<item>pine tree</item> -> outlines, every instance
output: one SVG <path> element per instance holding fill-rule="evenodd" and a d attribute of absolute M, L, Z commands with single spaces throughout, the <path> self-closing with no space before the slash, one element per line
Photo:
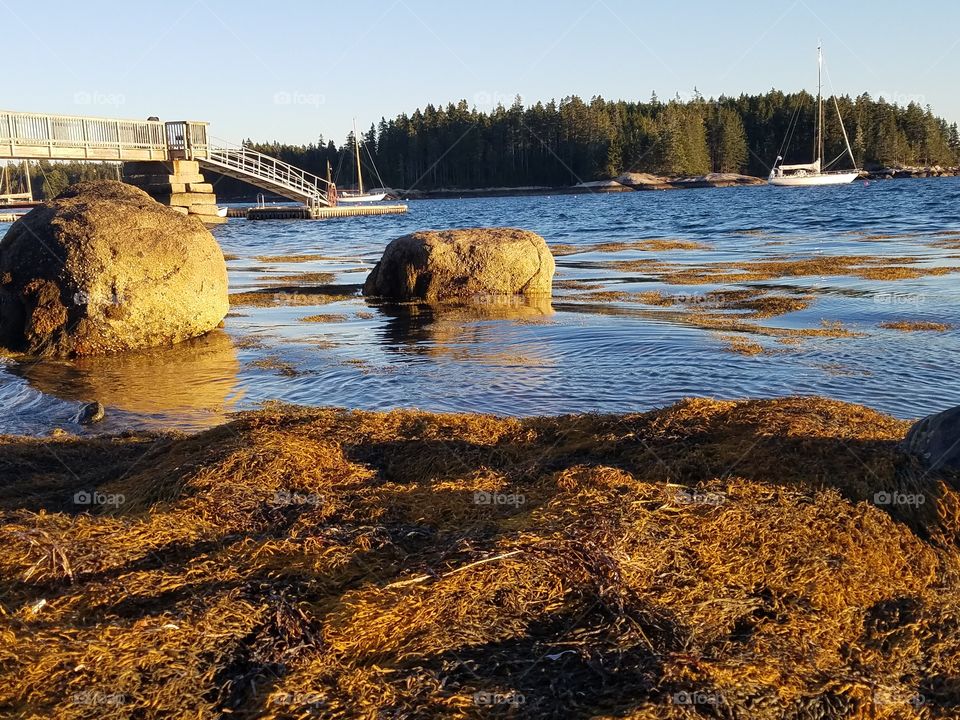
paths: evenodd
<path fill-rule="evenodd" d="M 712 171 L 723 173 L 741 173 L 745 166 L 748 158 L 747 139 L 742 120 L 739 114 L 735 110 L 725 107 L 716 107 L 711 114 L 709 125 L 709 141 Z"/>
<path fill-rule="evenodd" d="M 49 200 L 59 195 L 70 184 L 69 179 L 62 169 L 57 166 L 46 172 L 42 187 L 43 197 Z"/>

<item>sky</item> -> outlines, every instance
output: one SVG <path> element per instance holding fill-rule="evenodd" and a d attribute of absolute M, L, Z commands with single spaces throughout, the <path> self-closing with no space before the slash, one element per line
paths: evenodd
<path fill-rule="evenodd" d="M 960 96 L 955 87 L 960 58 L 960 2 L 939 0 L 905 5 L 902 1 L 768 0 L 662 2 L 609 0 L 445 0 L 348 0 L 344 2 L 273 0 L 165 0 L 159 3 L 101 0 L 30 2 L 0 0 L 6 72 L 0 85 L 0 109 L 123 118 L 209 121 L 213 138 L 236 143 L 244 139 L 304 143 L 323 138 L 343 142 L 355 117 L 360 128 L 431 103 L 438 105 L 463 99 L 485 111 L 501 102 L 508 107 L 518 93 L 528 103 L 571 95 L 633 100 L 690 96 L 696 87 L 706 97 L 781 90 L 816 89 L 816 45 L 822 40 L 829 77 L 825 89 L 855 95 L 865 91 L 904 104 L 915 100 L 951 121 L 960 121 Z"/>

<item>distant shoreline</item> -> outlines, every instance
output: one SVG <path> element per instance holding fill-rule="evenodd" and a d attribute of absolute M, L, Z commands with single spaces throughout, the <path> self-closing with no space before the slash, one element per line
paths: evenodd
<path fill-rule="evenodd" d="M 397 199 L 403 200 L 541 196 L 556 195 L 578 195 L 600 193 L 611 193 L 752 186 L 767 185 L 766 178 L 728 173 L 714 173 L 700 176 L 680 177 L 659 176 L 645 173 L 626 173 L 615 179 L 587 182 L 571 186 L 538 186 L 471 188 L 444 188 L 429 190 L 394 190 L 390 193 Z M 945 168 L 935 167 L 884 168 L 861 172 L 861 179 L 869 181 L 898 179 L 960 176 L 960 167 Z M 220 202 L 247 203 L 256 202 L 256 197 L 243 195 L 234 197 L 219 196 Z"/>
<path fill-rule="evenodd" d="M 614 179 L 589 182 L 571 186 L 544 186 L 480 188 L 397 191 L 397 197 L 404 200 L 561 195 L 577 195 L 599 193 L 608 193 L 755 186 L 768 184 L 766 178 L 726 173 L 716 173 L 703 176 L 683 177 L 668 177 L 645 174 L 626 174 Z M 861 172 L 861 179 L 870 181 L 897 179 L 940 177 L 952 177 L 960 175 L 960 168 L 925 167 L 921 168 L 885 168 Z"/>
<path fill-rule="evenodd" d="M 667 177 L 644 174 L 625 174 L 614 180 L 593 181 L 571 186 L 537 186 L 481 188 L 395 191 L 392 195 L 401 200 L 479 198 L 492 197 L 512 197 L 612 193 L 751 186 L 766 185 L 767 179 L 753 176 L 729 174 L 714 174 L 690 177 Z M 945 168 L 939 167 L 910 167 L 906 168 L 886 168 L 861 172 L 861 179 L 871 181 L 901 179 L 960 176 L 960 167 Z M 220 203 L 256 203 L 256 197 L 243 195 L 234 197 L 218 196 Z M 0 222 L 12 222 L 16 219 L 15 214 L 10 211 L 24 206 L 0 206 Z M 270 202 L 286 200 L 277 196 L 267 198 Z"/>

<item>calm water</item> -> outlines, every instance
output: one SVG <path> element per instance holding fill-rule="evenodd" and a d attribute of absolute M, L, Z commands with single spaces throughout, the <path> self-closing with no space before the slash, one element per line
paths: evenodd
<path fill-rule="evenodd" d="M 651 274 L 616 270 L 618 260 L 653 259 L 686 264 L 829 254 L 916 257 L 923 266 L 960 266 L 960 237 L 949 247 L 949 232 L 960 230 L 960 179 L 930 179 L 791 190 L 762 187 L 598 195 L 427 201 L 411 202 L 409 215 L 314 222 L 232 222 L 214 232 L 230 259 L 231 291 L 298 283 L 282 277 L 310 272 L 334 272 L 334 284 L 359 285 L 390 239 L 416 229 L 498 225 L 520 226 L 540 233 L 550 242 L 587 247 L 603 242 L 664 238 L 694 240 L 708 245 L 710 250 L 583 252 L 558 257 L 557 281 L 585 280 L 604 289 L 694 294 L 753 285 L 816 297 L 806 309 L 757 322 L 776 328 L 816 328 L 837 320 L 860 337 L 811 337 L 787 346 L 770 337 L 747 336 L 769 352 L 750 356 L 732 353 L 717 333 L 680 321 L 673 310 L 629 302 L 583 302 L 571 289 L 558 290 L 552 302 L 464 308 L 371 305 L 358 296 L 317 306 L 235 307 L 223 330 L 186 345 L 149 353 L 74 362 L 6 363 L 0 371 L 1 432 L 44 433 L 57 426 L 80 432 L 74 421 L 81 402 L 98 399 L 107 406 L 108 418 L 96 431 L 148 426 L 195 429 L 222 421 L 226 414 L 271 400 L 374 409 L 401 407 L 527 415 L 588 411 L 641 411 L 691 395 L 728 398 L 815 394 L 861 403 L 907 418 L 960 404 L 960 382 L 953 364 L 960 349 L 960 331 L 909 333 L 879 328 L 881 322 L 903 320 L 960 323 L 958 273 L 888 282 L 847 276 L 799 277 L 725 285 L 667 285 Z M 257 258 L 287 254 L 317 254 L 331 259 L 279 264 Z M 331 314 L 333 322 L 302 322 L 302 317 Z"/>

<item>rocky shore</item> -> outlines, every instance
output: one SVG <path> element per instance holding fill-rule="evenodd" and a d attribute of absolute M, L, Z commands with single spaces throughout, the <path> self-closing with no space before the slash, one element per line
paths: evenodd
<path fill-rule="evenodd" d="M 579 195 L 589 193 L 608 193 L 629 192 L 637 190 L 659 190 L 741 186 L 746 185 L 761 185 L 767 183 L 764 179 L 750 176 L 727 173 L 713 173 L 701 176 L 685 177 L 670 177 L 641 173 L 626 173 L 614 179 L 584 182 L 571 186 L 550 187 L 546 186 L 458 189 L 453 188 L 432 190 L 393 190 L 393 194 L 402 199 L 439 199 L 539 195 Z"/>
<path fill-rule="evenodd" d="M 395 196 L 402 199 L 444 199 L 541 195 L 578 195 L 588 193 L 613 193 L 634 191 L 714 188 L 766 185 L 766 178 L 730 173 L 712 173 L 700 176 L 672 177 L 643 173 L 625 173 L 614 179 L 585 182 L 570 186 L 553 187 L 543 186 L 459 189 L 453 188 L 430 190 L 394 190 Z M 933 167 L 881 168 L 861 171 L 862 179 L 873 180 L 940 177 L 951 177 L 960 175 L 960 167 Z"/>
<path fill-rule="evenodd" d="M 872 180 L 891 179 L 925 178 L 936 177 L 949 177 L 960 176 L 960 167 L 949 167 L 933 166 L 931 167 L 905 167 L 872 169 L 861 174 L 866 178 Z"/>

